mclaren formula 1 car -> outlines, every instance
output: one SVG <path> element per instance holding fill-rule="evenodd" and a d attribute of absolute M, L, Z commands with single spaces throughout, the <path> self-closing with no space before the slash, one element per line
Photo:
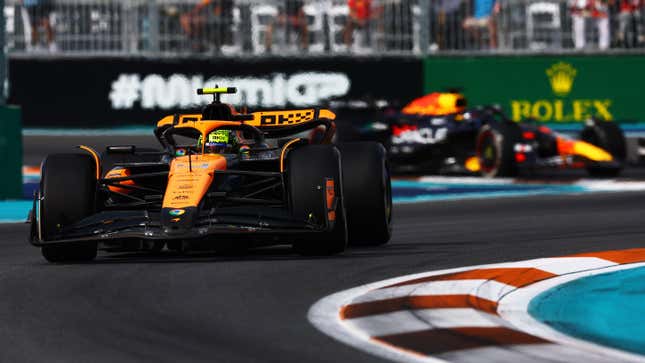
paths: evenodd
<path fill-rule="evenodd" d="M 236 92 L 234 88 L 199 89 L 198 94 L 212 94 L 215 99 L 198 114 L 174 114 L 159 121 L 154 133 L 164 150 L 139 149 L 134 146 L 109 146 L 102 154 L 84 145 L 75 153 L 50 155 L 43 161 L 41 185 L 35 196 L 31 217 L 31 243 L 40 248 L 45 259 L 52 262 L 85 261 L 95 258 L 98 249 L 107 251 L 160 250 L 165 247 L 175 251 L 202 250 L 239 251 L 248 247 L 269 244 L 292 244 L 295 250 L 306 255 L 328 255 L 342 252 L 349 242 L 376 245 L 385 243 L 390 239 L 392 207 L 390 180 L 385 150 L 379 143 L 364 142 L 334 145 L 330 143 L 335 131 L 335 114 L 327 109 L 307 109 L 239 114 L 232 106 L 220 102 L 220 94 Z M 293 136 L 308 133 L 316 136 L 311 139 Z"/>
<path fill-rule="evenodd" d="M 430 93 L 410 103 L 401 110 L 384 110 L 379 116 L 379 121 L 344 126 L 340 140 L 375 140 L 386 146 L 393 171 L 404 172 L 457 173 L 478 173 L 487 177 L 508 176 L 543 168 L 585 168 L 592 176 L 616 176 L 621 170 L 626 158 L 626 142 L 622 131 L 615 123 L 592 119 L 587 121 L 578 140 L 557 133 L 545 126 L 528 121 L 518 123 L 508 119 L 498 107 L 490 106 L 467 109 L 466 100 L 462 94 L 456 92 Z"/>

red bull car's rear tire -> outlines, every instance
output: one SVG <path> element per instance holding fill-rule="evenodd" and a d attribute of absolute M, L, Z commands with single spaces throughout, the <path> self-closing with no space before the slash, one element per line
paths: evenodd
<path fill-rule="evenodd" d="M 52 239 L 60 229 L 76 222 L 92 214 L 95 209 L 96 183 L 96 165 L 91 156 L 83 154 L 54 154 L 47 157 L 43 163 L 42 169 L 41 190 L 42 201 L 40 211 L 40 224 L 43 241 L 47 241 Z M 81 243 L 44 245 L 41 249 L 43 257 L 50 262 L 77 262 L 93 260 L 97 254 L 97 246 L 95 242 L 85 242 Z"/>

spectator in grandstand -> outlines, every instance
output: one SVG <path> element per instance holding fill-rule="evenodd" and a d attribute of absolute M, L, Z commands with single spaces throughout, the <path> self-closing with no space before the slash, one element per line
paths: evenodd
<path fill-rule="evenodd" d="M 371 0 L 348 0 L 347 5 L 349 10 L 349 14 L 343 33 L 343 39 L 347 47 L 350 48 L 352 44 L 354 31 L 356 29 L 362 30 L 366 37 L 368 45 L 372 43 L 370 37 L 371 33 L 371 21 L 380 15 L 380 8 L 373 7 Z"/>
<path fill-rule="evenodd" d="M 40 48 L 40 28 L 44 29 L 46 36 L 46 43 L 49 51 L 53 52 L 57 51 L 57 46 L 54 40 L 54 31 L 50 19 L 51 14 L 53 11 L 53 5 L 51 0 L 23 0 L 23 4 L 26 9 L 29 16 L 31 35 L 31 44 L 27 47 L 29 51 Z"/>
<path fill-rule="evenodd" d="M 192 49 L 199 52 L 210 51 L 215 53 L 219 53 L 223 44 L 230 43 L 232 37 L 231 30 L 233 15 L 233 0 L 202 0 L 187 13 L 180 16 L 180 23 L 182 28 L 190 40 Z"/>
<path fill-rule="evenodd" d="M 603 50 L 608 48 L 610 43 L 609 34 L 609 23 L 608 4 L 609 0 L 570 0 L 570 9 L 573 25 L 573 35 L 574 47 L 577 49 L 582 49 L 586 47 L 586 38 L 585 25 L 586 19 L 592 19 L 596 25 L 598 30 L 598 47 Z"/>
<path fill-rule="evenodd" d="M 493 49 L 497 47 L 497 35 L 495 19 L 494 20 L 495 15 L 499 13 L 499 3 L 495 0 L 474 0 L 473 5 L 473 12 L 472 16 L 466 18 L 463 23 L 463 28 L 474 36 L 481 45 L 481 30 L 488 30 L 489 47 Z"/>
<path fill-rule="evenodd" d="M 623 46 L 635 46 L 645 41 L 645 36 L 643 33 L 643 25 L 641 21 L 641 12 L 645 4 L 645 0 L 620 0 L 619 9 L 619 27 L 617 36 L 619 44 Z M 633 37 L 628 40 L 628 27 L 633 24 L 634 28 Z"/>
<path fill-rule="evenodd" d="M 283 27 L 285 32 L 285 39 L 289 41 L 292 34 L 296 33 L 299 37 L 300 50 L 306 50 L 308 47 L 308 24 L 307 17 L 304 11 L 304 0 L 285 0 L 286 4 L 276 19 L 272 20 L 268 25 L 266 32 L 265 45 L 267 52 L 272 52 L 273 37 L 276 25 Z"/>

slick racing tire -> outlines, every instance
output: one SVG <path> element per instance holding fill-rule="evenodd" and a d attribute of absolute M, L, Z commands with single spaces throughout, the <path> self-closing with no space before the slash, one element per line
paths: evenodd
<path fill-rule="evenodd" d="M 60 229 L 77 222 L 95 212 L 96 180 L 96 165 L 91 156 L 83 154 L 52 154 L 45 159 L 42 166 L 42 176 L 40 188 L 42 198 L 40 212 L 40 222 L 42 237 L 45 242 L 52 239 L 60 230 Z M 67 262 L 79 262 L 93 260 L 97 254 L 97 244 L 93 242 L 83 242 L 45 245 L 40 249 L 45 260 L 58 263 Z"/>
<path fill-rule="evenodd" d="M 480 130 L 477 136 L 476 143 L 476 155 L 479 161 L 480 167 L 480 174 L 485 177 L 491 178 L 498 177 L 509 177 L 516 176 L 518 172 L 517 165 L 515 161 L 515 153 L 514 148 L 516 143 L 520 140 L 521 132 L 518 125 L 508 122 L 498 122 L 484 125 Z"/>
<path fill-rule="evenodd" d="M 325 197 L 326 183 L 326 178 L 332 178 L 334 182 L 334 193 L 337 199 L 335 207 L 335 218 L 332 231 L 312 233 L 300 240 L 294 242 L 294 248 L 298 253 L 309 256 L 338 254 L 344 251 L 347 245 L 347 234 L 342 183 L 340 154 L 337 148 L 331 145 L 309 145 L 288 152 L 286 174 L 289 205 L 292 216 L 299 220 L 306 221 L 311 221 L 317 224 L 325 224 L 327 209 Z"/>
<path fill-rule="evenodd" d="M 612 122 L 596 120 L 589 120 L 582 131 L 580 137 L 584 141 L 599 147 L 610 153 L 618 165 L 611 166 L 597 165 L 588 165 L 587 170 L 590 175 L 596 177 L 614 177 L 620 174 L 625 162 L 627 153 L 626 142 L 624 134 L 618 125 Z"/>
<path fill-rule="evenodd" d="M 383 146 L 375 142 L 362 142 L 337 145 L 341 153 L 341 159 L 343 178 L 344 203 L 345 207 L 349 240 L 350 245 L 376 246 L 387 243 L 391 237 L 392 199 L 390 173 L 385 150 Z"/>

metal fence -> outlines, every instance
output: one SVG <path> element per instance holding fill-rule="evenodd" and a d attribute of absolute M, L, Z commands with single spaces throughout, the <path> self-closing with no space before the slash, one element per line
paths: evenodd
<path fill-rule="evenodd" d="M 105 54 L 126 56 L 141 55 L 231 56 L 276 54 L 281 55 L 362 54 L 420 54 L 462 52 L 493 52 L 585 50 L 639 49 L 643 46 L 643 0 L 617 0 L 606 6 L 598 0 L 469 0 L 238 0 L 7 0 L 4 7 L 7 49 L 13 54 L 46 55 L 58 54 L 85 55 Z"/>

